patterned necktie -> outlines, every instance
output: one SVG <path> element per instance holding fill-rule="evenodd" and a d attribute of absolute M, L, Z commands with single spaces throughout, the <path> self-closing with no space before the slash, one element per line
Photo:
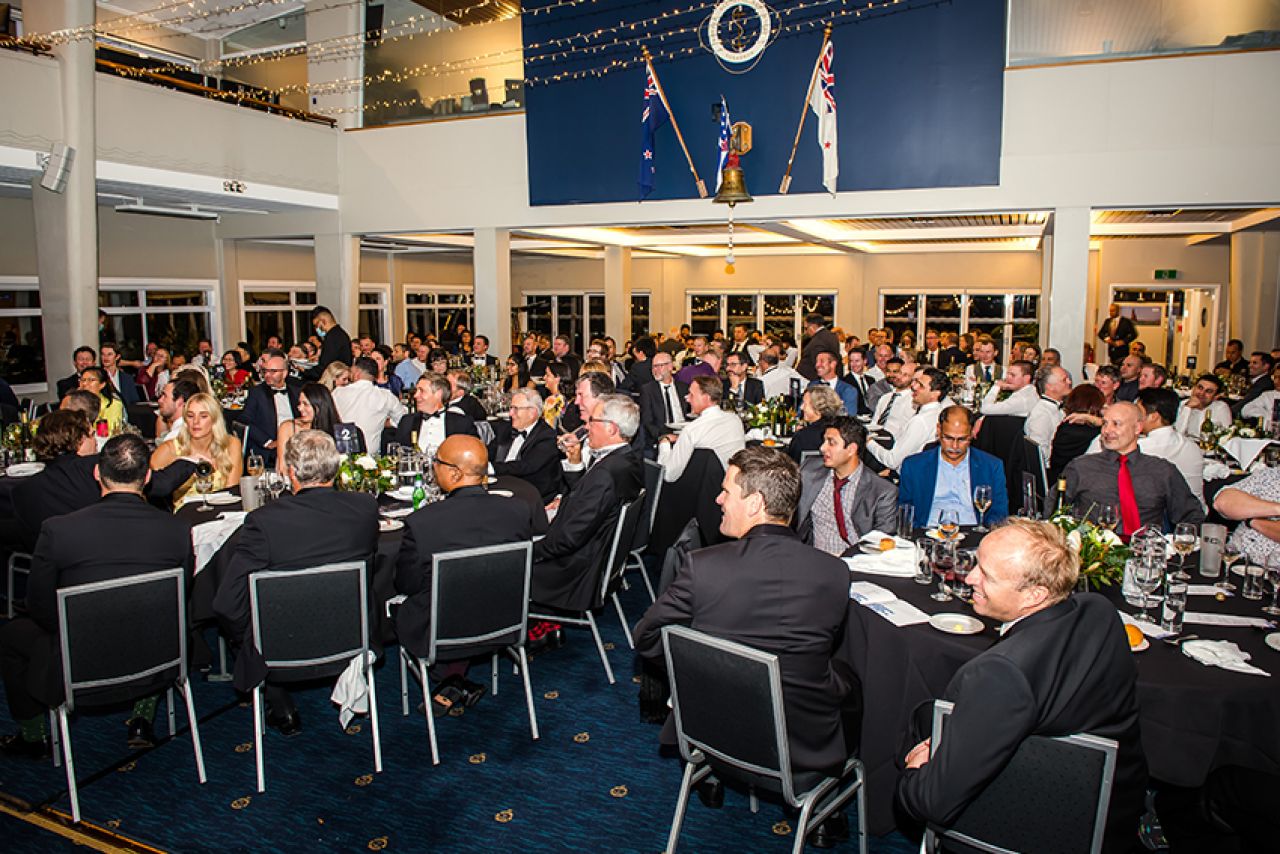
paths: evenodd
<path fill-rule="evenodd" d="M 1141 520 L 1129 466 L 1129 457 L 1122 454 L 1119 458 L 1118 489 L 1119 501 L 1124 533 L 1127 539 L 1141 527 Z"/>
<path fill-rule="evenodd" d="M 885 424 L 901 392 L 893 392 L 891 395 L 887 404 L 877 420 L 875 426 L 880 427 Z"/>

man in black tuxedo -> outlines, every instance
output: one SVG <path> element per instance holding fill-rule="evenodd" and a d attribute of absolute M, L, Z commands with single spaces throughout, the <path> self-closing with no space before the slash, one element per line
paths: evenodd
<path fill-rule="evenodd" d="M 541 378 L 545 372 L 547 360 L 543 358 L 539 351 L 539 341 L 537 335 L 531 333 L 524 337 L 518 357 L 524 361 L 530 377 Z"/>
<path fill-rule="evenodd" d="M 560 492 L 561 479 L 560 454 L 556 439 L 556 431 L 542 419 L 542 399 L 535 389 L 523 388 L 513 392 L 509 411 L 510 421 L 500 421 L 489 458 L 495 475 L 516 477 L 527 481 L 537 489 L 544 503 L 549 502 Z M 589 377 L 583 377 L 580 382 L 585 383 Z"/>
<path fill-rule="evenodd" d="M 846 357 L 848 371 L 843 377 L 843 381 L 854 388 L 858 394 L 858 413 L 848 413 L 852 415 L 870 415 L 882 392 L 871 399 L 869 392 L 877 380 L 867 373 L 867 361 L 865 351 L 856 349 L 850 351 Z"/>
<path fill-rule="evenodd" d="M 319 379 L 326 367 L 333 362 L 350 363 L 352 358 L 350 336 L 337 322 L 331 311 L 326 306 L 316 306 L 311 313 L 312 325 L 322 340 L 320 354 L 316 365 L 309 373 L 313 379 Z"/>
<path fill-rule="evenodd" d="M 674 358 L 669 354 L 660 351 L 648 361 L 653 381 L 640 387 L 639 404 L 644 447 L 653 448 L 661 436 L 669 434 L 673 430 L 667 425 L 686 422 L 689 417 L 689 406 L 687 400 L 688 386 L 674 379 Z"/>
<path fill-rule="evenodd" d="M 348 561 L 367 561 L 370 574 L 379 531 L 378 508 L 375 499 L 366 493 L 340 492 L 332 487 L 341 459 L 332 436 L 317 430 L 296 432 L 285 448 L 285 461 L 293 495 L 267 504 L 249 514 L 234 538 L 230 560 L 219 584 L 213 606 L 222 623 L 224 633 L 239 649 L 235 665 L 234 684 L 238 690 L 249 691 L 266 679 L 265 693 L 270 707 L 267 722 L 289 736 L 302 727 L 288 690 L 272 682 L 264 662 L 253 647 L 248 576 L 257 571 L 295 570 Z"/>
<path fill-rule="evenodd" d="M 843 361 L 843 352 L 838 338 L 826 325 L 823 316 L 815 313 L 807 316 L 805 320 L 805 328 L 808 335 L 801 346 L 801 357 L 796 369 L 805 379 L 811 381 L 818 378 L 815 362 L 818 353 L 827 352 L 833 355 L 838 365 Z"/>
<path fill-rule="evenodd" d="M 262 455 L 268 468 L 274 466 L 277 452 L 276 443 L 277 430 L 280 424 L 297 416 L 301 381 L 290 378 L 288 372 L 288 360 L 282 352 L 276 350 L 265 353 L 263 359 L 263 382 L 249 389 L 244 410 L 243 418 L 249 429 L 248 438 L 248 450 Z"/>
<path fill-rule="evenodd" d="M 1057 736 L 1083 732 L 1115 740 L 1119 747 L 1103 852 L 1129 852 L 1144 804 L 1147 770 L 1140 742 L 1135 664 L 1114 605 L 1097 594 L 1074 594 L 1080 560 L 1056 526 L 1016 518 L 982 539 L 977 564 L 965 579 L 972 587 L 975 612 L 1002 623 L 1001 641 L 959 668 L 942 696 L 955 704 L 944 741 L 933 750 L 927 738 L 908 752 L 897 790 L 898 803 L 912 819 L 947 827 L 1002 770 L 1028 735 Z"/>
<path fill-rule="evenodd" d="M 127 413 L 127 408 L 141 399 L 139 391 L 133 376 L 120 368 L 121 353 L 117 344 L 110 342 L 105 342 L 100 345 L 101 366 L 107 374 L 109 380 L 118 392 Z"/>
<path fill-rule="evenodd" d="M 565 334 L 560 334 L 553 339 L 551 349 L 552 361 L 567 365 L 570 370 L 572 379 L 576 379 L 581 369 L 582 360 L 576 353 L 572 352 L 572 340 L 570 336 Z"/>
<path fill-rule="evenodd" d="M 1274 368 L 1274 360 L 1270 353 L 1256 350 L 1251 356 L 1248 365 L 1249 386 L 1245 394 L 1233 407 L 1233 415 L 1238 418 L 1244 406 L 1252 402 L 1265 392 L 1276 390 L 1272 377 L 1272 372 Z"/>
<path fill-rule="evenodd" d="M 69 392 L 79 388 L 80 372 L 86 368 L 95 365 L 97 361 L 97 354 L 92 347 L 82 346 L 75 349 L 73 353 L 73 363 L 75 370 L 73 374 L 56 382 L 56 392 L 59 399 L 64 398 Z"/>
<path fill-rule="evenodd" d="M 446 403 L 452 393 L 452 387 L 448 378 L 439 374 L 428 372 L 419 377 L 414 390 L 415 411 L 404 416 L 396 427 L 396 443 L 402 446 L 434 451 L 448 436 L 461 434 L 476 436 L 477 432 L 474 421 L 466 415 L 446 410 Z"/>
<path fill-rule="evenodd" d="M 605 396 L 595 405 L 588 423 L 588 452 L 570 435 L 565 438 L 565 479 L 570 489 L 559 501 L 557 514 L 544 538 L 535 544 L 531 599 L 543 605 L 570 610 L 589 609 L 600 583 L 600 575 L 622 505 L 635 500 L 643 487 L 641 460 L 632 450 L 629 443 L 639 426 L 639 410 L 627 396 L 614 394 Z"/>
<path fill-rule="evenodd" d="M 736 324 L 732 331 L 732 338 L 725 349 L 726 357 L 731 354 L 741 355 L 743 363 L 749 367 L 754 366 L 754 362 L 749 351 L 750 340 L 748 327 L 744 324 Z"/>
<path fill-rule="evenodd" d="M 652 337 L 642 336 L 634 341 L 631 348 L 633 359 L 626 376 L 619 389 L 635 398 L 639 395 L 642 388 L 654 381 L 654 375 L 651 367 L 651 363 L 658 349 Z"/>
<path fill-rule="evenodd" d="M 451 411 L 467 416 L 474 422 L 479 423 L 487 420 L 488 414 L 479 400 L 470 394 L 472 387 L 472 379 L 470 373 L 463 369 L 450 369 L 447 374 L 451 389 L 447 407 Z"/>
<path fill-rule="evenodd" d="M 1109 308 L 1109 317 L 1099 328 L 1097 335 L 1107 346 L 1107 351 L 1111 364 L 1118 366 L 1130 353 L 1129 345 L 1138 337 L 1136 327 L 1132 319 L 1120 315 L 1120 306 L 1113 302 Z"/>
<path fill-rule="evenodd" d="M 34 554 L 27 595 L 28 616 L 17 618 L 0 629 L 0 665 L 11 715 L 22 731 L 1 741 L 4 755 L 41 756 L 49 751 L 43 727 L 48 710 L 64 701 L 56 596 L 59 588 L 134 576 L 181 566 L 189 577 L 194 567 L 189 523 L 148 505 L 141 492 L 149 477 L 149 452 L 141 437 L 123 434 L 108 441 L 98 457 L 95 474 L 100 484 L 100 500 L 86 508 L 44 521 Z M 156 697 L 139 702 L 129 723 L 130 745 L 137 747 L 149 746 Z M 123 697 L 107 689 L 94 698 L 107 704 Z"/>
<path fill-rule="evenodd" d="M 471 353 L 466 357 L 472 365 L 488 367 L 497 367 L 500 361 L 489 352 L 490 342 L 488 336 L 481 334 L 477 334 L 473 337 Z"/>
<path fill-rule="evenodd" d="M 724 383 L 724 387 L 722 408 L 730 411 L 755 405 L 764 400 L 764 389 L 762 381 L 748 374 L 750 364 L 749 357 L 744 353 L 731 352 L 726 355 L 725 364 L 727 378 Z"/>
<path fill-rule="evenodd" d="M 405 649 L 419 657 L 427 657 L 432 603 L 432 558 L 437 553 L 531 540 L 533 534 L 530 505 L 520 499 L 492 494 L 485 488 L 488 460 L 486 449 L 477 437 L 452 436 L 440 446 L 434 464 L 435 479 L 447 497 L 444 501 L 425 505 L 407 517 L 395 572 L 395 591 L 408 597 L 394 612 L 396 631 L 399 641 Z M 455 676 L 460 679 L 466 674 L 466 658 L 454 665 L 442 667 L 437 677 Z M 483 689 L 467 685 L 468 690 Z"/>

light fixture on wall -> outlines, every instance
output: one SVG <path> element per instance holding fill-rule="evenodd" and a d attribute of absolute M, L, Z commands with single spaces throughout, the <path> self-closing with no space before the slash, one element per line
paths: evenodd
<path fill-rule="evenodd" d="M 145 204 L 140 199 L 136 201 L 115 206 L 114 210 L 119 213 L 156 216 L 217 222 L 221 218 L 218 212 L 203 210 L 193 205 L 186 207 L 171 207 Z"/>

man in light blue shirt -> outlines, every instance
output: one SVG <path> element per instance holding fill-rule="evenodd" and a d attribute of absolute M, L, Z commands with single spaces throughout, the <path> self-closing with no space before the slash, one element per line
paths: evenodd
<path fill-rule="evenodd" d="M 914 505 L 916 518 L 922 525 L 935 526 L 943 509 L 957 510 L 960 525 L 973 525 L 978 521 L 972 500 L 974 488 L 981 485 L 990 486 L 992 502 L 984 522 L 989 525 L 997 523 L 1007 516 L 1008 508 L 1005 471 L 1001 460 L 980 450 L 970 447 L 974 415 L 964 407 L 952 405 L 944 408 L 938 417 L 937 430 L 938 442 L 904 460 L 900 468 L 899 503 Z"/>
<path fill-rule="evenodd" d="M 400 378 L 403 388 L 409 389 L 415 386 L 418 378 L 426 371 L 429 346 L 425 341 L 419 341 L 416 350 L 416 358 L 403 359 L 397 366 L 395 372 L 396 376 Z"/>
<path fill-rule="evenodd" d="M 940 449 L 940 456 L 934 489 L 934 498 L 928 521 L 928 526 L 937 527 L 943 510 L 957 510 L 959 525 L 977 525 L 977 517 L 972 501 L 972 492 L 968 454 L 971 429 L 966 418 L 960 415 L 951 417 L 940 425 L 938 433 Z"/>

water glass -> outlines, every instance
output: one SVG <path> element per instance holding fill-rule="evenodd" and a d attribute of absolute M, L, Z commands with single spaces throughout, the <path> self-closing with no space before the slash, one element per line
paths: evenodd
<path fill-rule="evenodd" d="M 1134 563 L 1134 582 L 1142 594 L 1141 611 L 1138 616 L 1139 621 L 1151 622 L 1151 617 L 1148 612 L 1151 605 L 1151 595 L 1159 586 L 1163 577 L 1163 562 L 1158 562 L 1146 559 L 1137 559 Z"/>
<path fill-rule="evenodd" d="M 1226 526 L 1210 523 L 1201 525 L 1200 546 L 1199 574 L 1202 578 L 1211 579 L 1218 579 L 1221 575 L 1222 546 L 1227 534 Z"/>
<path fill-rule="evenodd" d="M 1265 577 L 1265 570 L 1263 566 L 1250 564 L 1245 567 L 1243 581 L 1241 587 L 1241 596 L 1248 600 L 1257 601 L 1263 598 L 1263 588 Z"/>
<path fill-rule="evenodd" d="M 972 598 L 972 588 L 967 582 L 967 577 L 976 561 L 976 554 L 970 550 L 958 550 L 956 556 L 954 579 L 951 585 L 952 591 L 956 597 L 965 602 L 970 602 Z"/>
<path fill-rule="evenodd" d="M 932 584 L 932 572 L 930 560 L 931 550 L 934 541 L 924 536 L 915 540 L 916 573 L 913 579 L 917 584 L 928 585 Z"/>
<path fill-rule="evenodd" d="M 1172 573 L 1167 579 L 1161 613 L 1160 626 L 1162 630 L 1178 634 L 1182 632 L 1184 615 L 1186 607 L 1188 586 L 1187 582 L 1177 579 Z"/>
<path fill-rule="evenodd" d="M 1265 572 L 1265 580 L 1272 593 L 1271 603 L 1260 610 L 1274 616 L 1280 616 L 1280 555 L 1273 552 L 1267 555 L 1264 568 Z"/>
<path fill-rule="evenodd" d="M 913 504 L 898 504 L 898 521 L 897 536 L 908 539 L 911 538 L 914 530 L 914 515 L 915 509 Z"/>

